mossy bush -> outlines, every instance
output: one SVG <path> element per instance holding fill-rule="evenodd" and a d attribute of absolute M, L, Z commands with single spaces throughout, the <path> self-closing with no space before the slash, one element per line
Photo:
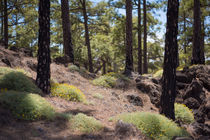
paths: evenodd
<path fill-rule="evenodd" d="M 93 80 L 92 83 L 97 86 L 108 87 L 108 88 L 112 88 L 116 87 L 117 83 L 118 78 L 119 79 L 122 80 L 127 83 L 131 82 L 129 81 L 131 80 L 127 77 L 121 74 L 116 73 L 112 72 L 111 72 L 109 73 L 108 73 Z"/>
<path fill-rule="evenodd" d="M 150 138 L 157 140 L 161 140 L 163 139 L 167 140 L 171 139 L 175 136 L 187 136 L 189 135 L 186 130 L 177 126 L 177 124 L 167 118 L 166 117 L 159 114 L 152 113 L 148 112 L 136 112 L 134 113 L 129 113 L 121 114 L 113 118 L 114 121 L 121 120 L 125 122 L 130 123 L 134 125 L 143 133 Z"/>
<path fill-rule="evenodd" d="M 90 133 L 99 131 L 103 129 L 103 126 L 100 121 L 99 121 L 94 118 L 81 113 L 80 113 L 76 115 L 70 119 L 71 127 L 73 130 L 78 131 L 85 133 Z"/>
<path fill-rule="evenodd" d="M 161 77 L 163 73 L 163 69 L 160 69 L 156 71 L 153 75 L 153 77 Z"/>
<path fill-rule="evenodd" d="M 37 94 L 35 94 L 24 92 L 10 91 L 6 91 L 8 92 L 0 93 L 0 106 L 11 111 L 15 118 L 22 120 L 34 120 L 47 119 L 51 119 L 53 118 L 55 113 L 53 108 L 44 98 Z"/>
<path fill-rule="evenodd" d="M 80 72 L 80 68 L 78 66 L 71 64 L 72 65 L 68 65 L 70 66 L 68 67 L 70 71 L 74 72 L 75 71 Z"/>
<path fill-rule="evenodd" d="M 86 99 L 84 94 L 81 90 L 76 87 L 75 86 L 66 84 L 52 83 L 51 88 L 51 92 L 53 96 L 55 96 L 63 98 L 67 100 L 72 101 L 84 102 Z"/>
<path fill-rule="evenodd" d="M 114 88 L 116 84 L 116 78 L 111 76 L 104 75 L 102 76 L 101 76 L 93 80 L 92 83 L 97 86 L 107 87 L 110 88 Z"/>
<path fill-rule="evenodd" d="M 20 72 L 24 74 L 25 74 L 25 75 L 30 77 L 31 76 L 30 73 L 25 71 L 25 70 L 18 67 L 14 69 L 7 67 L 0 67 L 0 78 L 6 74 L 7 74 L 11 72 Z"/>
<path fill-rule="evenodd" d="M 192 110 L 187 107 L 186 105 L 182 104 L 175 103 L 175 115 L 176 121 L 180 122 L 184 124 L 189 124 L 194 122 L 194 116 Z"/>
<path fill-rule="evenodd" d="M 29 79 L 26 75 L 21 72 L 12 71 L 8 73 L 7 73 L 0 77 L 0 87 L 3 88 L 7 88 L 9 90 L 20 91 L 24 92 L 41 93 L 41 90 L 33 83 L 31 79 Z"/>

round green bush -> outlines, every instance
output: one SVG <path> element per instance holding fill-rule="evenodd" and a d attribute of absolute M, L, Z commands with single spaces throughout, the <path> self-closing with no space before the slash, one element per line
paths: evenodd
<path fill-rule="evenodd" d="M 93 80 L 92 83 L 97 86 L 108 87 L 109 88 L 113 88 L 116 84 L 116 80 L 118 80 L 114 77 L 105 75 L 104 76 L 100 76 L 100 77 Z"/>
<path fill-rule="evenodd" d="M 175 117 L 177 121 L 185 124 L 189 124 L 194 122 L 194 116 L 192 110 L 189 109 L 186 105 L 182 104 L 175 103 Z"/>
<path fill-rule="evenodd" d="M 25 93 L 13 91 L 7 91 L 9 92 L 0 93 L 0 106 L 1 106 L 6 109 L 10 110 L 13 115 L 18 119 L 25 120 L 32 120 L 47 119 L 51 119 L 53 118 L 55 113 L 53 108 L 52 107 L 44 98 L 37 94 L 35 94 L 24 92 Z"/>
<path fill-rule="evenodd" d="M 134 113 L 127 113 L 119 115 L 115 117 L 114 118 L 115 121 L 120 120 L 121 120 L 125 122 L 130 123 L 134 125 L 143 133 L 147 136 L 153 139 L 159 140 L 166 139 L 171 139 L 175 136 L 188 136 L 189 134 L 183 129 L 177 126 L 178 125 L 164 116 L 159 114 L 147 112 L 136 112 Z"/>
<path fill-rule="evenodd" d="M 10 72 L 8 73 L 3 75 L 0 79 L 0 87 L 3 88 L 7 88 L 9 90 L 20 91 L 25 92 L 40 93 L 41 91 L 32 81 L 31 79 L 30 79 L 25 75 L 21 72 Z"/>
<path fill-rule="evenodd" d="M 86 100 L 85 97 L 84 93 L 79 89 L 76 87 L 72 85 L 65 84 L 53 83 L 51 87 L 51 92 L 53 96 L 55 96 L 63 98 L 70 101 L 75 101 L 84 102 Z"/>
<path fill-rule="evenodd" d="M 77 66 L 72 64 L 72 65 L 69 66 L 70 71 L 74 72 L 75 71 L 80 72 L 80 68 Z"/>
<path fill-rule="evenodd" d="M 100 123 L 102 122 L 100 122 L 94 118 L 81 113 L 80 113 L 76 115 L 75 115 L 70 121 L 72 125 L 71 126 L 73 130 L 79 131 L 84 133 L 88 133 L 100 131 L 103 127 L 104 126 Z"/>

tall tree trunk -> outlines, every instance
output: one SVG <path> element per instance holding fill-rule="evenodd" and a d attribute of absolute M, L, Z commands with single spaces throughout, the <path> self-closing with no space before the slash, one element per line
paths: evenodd
<path fill-rule="evenodd" d="M 201 17 L 200 4 L 200 0 L 194 0 L 194 23 L 193 38 L 193 45 L 192 58 L 191 62 L 192 66 L 194 64 L 203 64 L 202 60 L 201 59 L 201 53 L 205 53 L 203 52 L 201 52 L 201 35 L 202 37 L 201 28 Z"/>
<path fill-rule="evenodd" d="M 1 18 L 1 36 L 3 40 L 4 36 L 3 38 L 4 31 L 3 28 L 4 30 L 4 18 Z M 4 4 L 2 0 L 0 3 L 1 8 L 0 6 L 0 9 L 5 9 L 4 8 Z M 5 11 L 1 10 L 1 17 L 3 17 L 4 13 L 4 12 Z"/>
<path fill-rule="evenodd" d="M 51 61 L 50 56 L 50 0 L 40 0 L 39 3 L 39 27 L 38 46 L 38 59 L 37 72 L 36 83 L 37 85 L 44 93 L 49 94 L 50 94 L 50 65 Z"/>
<path fill-rule="evenodd" d="M 69 9 L 69 4 L 68 0 L 61 0 L 61 6 L 62 16 L 61 14 L 62 20 L 63 36 L 63 43 L 64 51 L 64 55 L 67 56 L 68 60 L 65 61 L 69 62 L 68 61 L 72 63 L 74 63 L 74 58 L 73 47 L 71 33 L 70 24 Z"/>
<path fill-rule="evenodd" d="M 7 6 L 7 0 L 4 0 L 4 42 L 6 50 L 8 47 L 8 19 Z"/>
<path fill-rule="evenodd" d="M 82 5 L 83 14 L 84 20 L 85 32 L 85 36 L 86 44 L 88 52 L 89 69 L 89 72 L 93 73 L 94 72 L 93 69 L 92 58 L 91 49 L 89 35 L 88 22 L 88 18 L 86 8 L 86 0 L 80 0 L 80 1 Z"/>
<path fill-rule="evenodd" d="M 141 39 L 142 41 L 141 30 L 141 0 L 138 0 L 138 73 L 141 74 L 142 74 L 142 42 Z"/>
<path fill-rule="evenodd" d="M 174 120 L 175 119 L 174 108 L 174 104 L 176 96 L 176 69 L 177 61 L 178 47 L 177 43 L 178 25 L 178 13 L 179 1 L 177 0 L 168 0 L 167 19 L 166 35 L 165 44 L 164 67 L 163 65 L 163 74 L 162 81 L 163 79 L 162 88 L 162 92 L 160 104 L 160 113 L 164 114 L 167 117 Z"/>
<path fill-rule="evenodd" d="M 201 59 L 201 64 L 205 64 L 205 58 L 204 51 L 205 39 L 204 41 L 205 37 L 205 29 L 204 24 L 205 26 L 204 19 L 202 19 L 201 25 L 202 29 L 201 40 L 201 55 L 200 53 Z"/>
<path fill-rule="evenodd" d="M 183 16 L 184 20 L 184 34 L 186 31 L 186 14 L 184 10 L 184 18 Z M 184 45 L 183 43 L 184 53 L 186 56 L 187 52 L 186 46 L 187 48 L 186 43 L 186 39 L 184 39 Z M 185 66 L 187 63 L 187 59 L 185 57 L 184 62 L 185 60 Z"/>
<path fill-rule="evenodd" d="M 132 46 L 132 0 L 126 0 L 126 60 L 125 73 L 126 75 L 130 75 L 133 70 L 133 61 Z"/>
<path fill-rule="evenodd" d="M 147 57 L 147 12 L 146 8 L 147 8 L 146 4 L 146 0 L 143 0 L 143 4 L 144 16 L 144 24 L 143 22 L 144 26 L 144 51 L 143 49 L 144 53 L 144 56 L 143 54 L 144 58 L 144 62 L 143 73 L 148 73 L 148 65 L 147 60 L 148 62 Z"/>

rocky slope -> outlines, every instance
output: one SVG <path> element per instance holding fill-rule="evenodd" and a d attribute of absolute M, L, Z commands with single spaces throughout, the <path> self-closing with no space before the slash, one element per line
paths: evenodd
<path fill-rule="evenodd" d="M 191 109 L 192 109 L 195 116 L 195 122 L 189 126 L 189 128 L 192 134 L 195 138 L 201 139 L 202 136 L 205 139 L 210 139 L 209 135 L 210 133 L 210 66 L 197 65 L 190 68 L 186 67 L 181 71 L 177 71 L 176 76 L 177 74 L 177 95 L 176 102 L 185 104 L 187 106 Z M 159 107 L 161 92 L 161 79 L 150 78 L 141 76 L 139 76 L 136 80 L 136 85 L 139 90 L 149 95 L 151 102 L 157 107 Z"/>

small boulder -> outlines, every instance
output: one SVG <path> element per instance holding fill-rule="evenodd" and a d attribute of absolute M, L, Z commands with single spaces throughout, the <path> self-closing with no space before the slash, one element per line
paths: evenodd
<path fill-rule="evenodd" d="M 191 98 L 186 98 L 188 99 L 184 100 L 184 104 L 191 109 L 198 109 L 200 105 L 200 104 L 195 98 L 189 97 Z"/>
<path fill-rule="evenodd" d="M 183 98 L 186 99 L 192 97 L 198 100 L 200 104 L 201 103 L 205 100 L 205 96 L 206 97 L 204 92 L 203 89 L 202 83 L 198 80 L 196 79 L 194 79 L 190 85 L 189 85 Z"/>
<path fill-rule="evenodd" d="M 143 106 L 143 102 L 141 98 L 139 96 L 133 95 L 127 95 L 127 100 L 128 98 L 129 103 L 133 104 L 135 106 L 141 106 L 142 107 Z"/>

